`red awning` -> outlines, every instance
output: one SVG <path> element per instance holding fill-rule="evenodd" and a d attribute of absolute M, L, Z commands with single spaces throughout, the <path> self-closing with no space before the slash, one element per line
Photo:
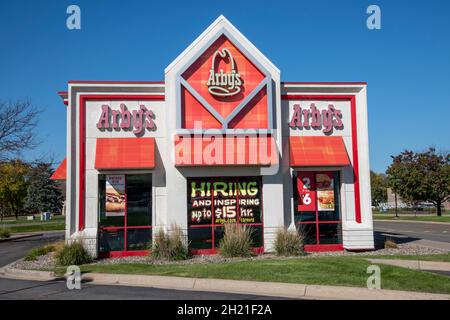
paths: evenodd
<path fill-rule="evenodd" d="M 343 139 L 341 136 L 329 136 L 331 137 L 323 136 L 290 136 L 290 163 L 291 167 L 320 166 L 346 166 L 351 164 L 349 159 Z"/>
<path fill-rule="evenodd" d="M 54 172 L 50 178 L 50 179 L 55 180 L 66 180 L 66 174 L 67 170 L 66 166 L 66 158 L 63 159 L 63 160 Z"/>
<path fill-rule="evenodd" d="M 276 143 L 273 137 L 269 136 L 259 137 L 261 136 L 244 136 L 240 137 L 232 136 L 228 137 L 218 136 L 205 136 L 201 137 L 181 136 L 175 136 L 175 166 L 251 166 L 270 166 L 278 163 L 278 156 Z"/>
<path fill-rule="evenodd" d="M 154 138 L 97 138 L 96 145 L 95 168 L 100 169 L 151 169 L 155 167 L 155 153 L 154 155 L 155 143 Z"/>

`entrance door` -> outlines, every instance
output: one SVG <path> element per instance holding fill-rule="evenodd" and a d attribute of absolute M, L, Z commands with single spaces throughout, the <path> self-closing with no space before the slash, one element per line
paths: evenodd
<path fill-rule="evenodd" d="M 339 172 L 327 172 L 297 171 L 294 175 L 294 214 L 295 222 L 299 231 L 305 239 L 305 250 L 310 251 L 323 251 L 342 250 L 342 235 L 340 215 L 340 185 Z"/>
<path fill-rule="evenodd" d="M 134 255 L 146 255 L 151 247 L 152 231 L 152 193 L 151 174 L 129 174 L 125 175 L 117 174 L 112 175 L 99 175 L 99 224 L 98 247 L 100 257 L 108 257 Z"/>

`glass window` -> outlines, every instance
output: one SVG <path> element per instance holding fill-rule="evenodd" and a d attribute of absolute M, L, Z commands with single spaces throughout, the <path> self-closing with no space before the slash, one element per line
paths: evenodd
<path fill-rule="evenodd" d="M 307 244 L 317 244 L 317 226 L 314 222 L 309 224 L 301 224 L 297 225 L 297 229 L 300 234 L 300 235 L 304 237 L 304 243 Z"/>
<path fill-rule="evenodd" d="M 339 223 L 328 223 L 331 222 L 340 222 L 340 177 L 339 172 L 316 172 L 306 171 L 304 172 L 294 172 L 293 177 L 294 203 L 294 218 L 299 230 L 302 230 L 305 237 L 305 244 L 342 244 L 342 233 Z"/>
<path fill-rule="evenodd" d="M 212 232 L 211 227 L 200 227 L 198 228 L 189 228 L 188 231 L 189 247 L 192 249 L 211 249 L 212 247 Z"/>
<path fill-rule="evenodd" d="M 255 245 L 262 246 L 262 184 L 261 177 L 216 177 L 212 178 L 193 178 L 187 180 L 187 198 L 189 235 L 190 247 L 193 249 L 213 249 L 213 246 L 217 248 L 223 236 L 223 227 L 224 223 L 250 224 L 254 225 L 253 229 Z M 201 228 L 193 226 L 203 226 Z"/>
<path fill-rule="evenodd" d="M 151 174 L 111 174 L 105 175 L 99 175 L 99 193 L 98 197 L 99 201 L 99 252 L 121 251 L 128 250 L 144 250 L 149 249 L 152 238 L 152 178 Z"/>
<path fill-rule="evenodd" d="M 151 192 L 151 174 L 138 174 L 134 175 L 127 175 L 126 180 L 127 224 L 127 226 L 151 226 L 151 220 L 152 203 Z"/>
<path fill-rule="evenodd" d="M 320 224 L 319 225 L 319 243 L 322 244 L 338 244 L 342 243 L 341 235 L 341 231 L 340 224 L 335 223 L 331 224 L 322 223 Z"/>
<path fill-rule="evenodd" d="M 127 228 L 127 250 L 148 250 L 151 248 L 152 230 L 151 228 L 138 228 L 140 229 Z"/>
<path fill-rule="evenodd" d="M 104 230 L 100 229 L 99 234 L 99 252 L 122 251 L 124 250 L 124 229 L 118 230 Z"/>
<path fill-rule="evenodd" d="M 314 211 L 296 211 L 294 215 L 295 221 L 296 223 L 301 222 L 312 222 L 316 220 L 316 212 Z"/>
<path fill-rule="evenodd" d="M 99 187 L 98 185 L 99 192 L 98 201 L 99 211 L 98 209 L 99 215 L 99 227 L 123 227 L 125 222 L 124 218 L 125 216 L 124 214 L 120 215 L 113 215 L 106 211 L 106 175 L 99 175 Z"/>

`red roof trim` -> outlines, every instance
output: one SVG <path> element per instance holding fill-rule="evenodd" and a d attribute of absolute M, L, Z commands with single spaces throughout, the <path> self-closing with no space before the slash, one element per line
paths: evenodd
<path fill-rule="evenodd" d="M 67 169 L 66 158 L 64 158 L 60 164 L 54 172 L 50 178 L 50 179 L 55 180 L 66 180 L 67 176 L 66 178 Z"/>

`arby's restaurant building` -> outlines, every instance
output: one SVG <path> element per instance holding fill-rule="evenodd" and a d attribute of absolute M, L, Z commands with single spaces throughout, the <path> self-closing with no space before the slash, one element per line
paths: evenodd
<path fill-rule="evenodd" d="M 194 254 L 208 254 L 217 252 L 226 222 L 251 227 L 254 251 L 271 253 L 277 229 L 296 228 L 305 235 L 306 251 L 369 250 L 374 248 L 370 187 L 366 86 L 365 82 L 282 82 L 280 76 L 280 70 L 224 17 L 220 16 L 166 68 L 164 81 L 69 81 L 67 91 L 58 92 L 67 106 L 67 157 L 56 170 L 53 179 L 66 180 L 66 241 L 81 240 L 95 257 L 108 257 L 147 254 L 153 237 L 160 228 L 170 231 L 175 225 L 181 227 Z"/>

